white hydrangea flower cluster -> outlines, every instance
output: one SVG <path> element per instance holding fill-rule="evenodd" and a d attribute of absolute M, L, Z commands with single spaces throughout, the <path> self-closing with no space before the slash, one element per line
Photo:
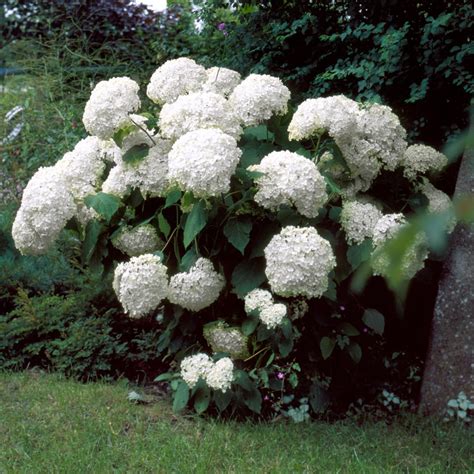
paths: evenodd
<path fill-rule="evenodd" d="M 245 126 L 255 126 L 269 119 L 274 115 L 284 115 L 288 109 L 288 102 L 291 95 L 289 90 L 278 78 L 268 75 L 251 74 L 237 86 L 235 88 L 230 96 L 229 101 Z"/>
<path fill-rule="evenodd" d="M 311 227 L 304 227 L 285 226 L 280 233 L 274 236 L 264 250 L 266 261 L 266 268 L 265 272 L 273 292 L 281 296 L 306 296 L 310 298 L 320 296 L 328 289 L 328 275 L 336 267 L 336 260 L 330 243 L 319 235 L 316 229 Z"/>
<path fill-rule="evenodd" d="M 362 243 L 367 238 L 372 238 L 375 226 L 382 217 L 382 213 L 375 205 L 368 202 L 363 202 L 356 200 L 346 201 L 343 204 L 340 216 L 340 223 L 346 234 L 346 239 L 349 244 L 355 243 L 356 244 Z"/>
<path fill-rule="evenodd" d="M 231 177 L 234 173 L 242 152 L 238 147 L 235 139 L 218 129 L 198 129 L 184 135 L 177 140 L 169 153 L 168 160 L 169 172 L 168 176 L 171 184 L 177 184 L 184 191 L 192 191 L 195 196 L 199 197 L 216 196 L 229 191 Z"/>
<path fill-rule="evenodd" d="M 272 295 L 269 291 L 261 289 L 254 289 L 245 296 L 244 300 L 245 306 L 245 310 L 248 315 L 256 311 L 262 323 L 269 329 L 274 329 L 281 325 L 287 313 L 287 309 L 285 305 L 281 303 L 275 303 L 273 299 Z"/>
<path fill-rule="evenodd" d="M 189 271 L 176 274 L 170 280 L 168 297 L 169 301 L 191 311 L 199 311 L 209 306 L 217 300 L 225 284 L 225 280 L 220 274 L 216 272 L 212 263 L 209 259 L 203 258 L 199 258 Z"/>
<path fill-rule="evenodd" d="M 238 72 L 227 68 L 219 67 L 212 67 L 206 70 L 207 80 L 203 86 L 203 90 L 207 92 L 213 92 L 228 97 L 234 89 L 241 81 L 241 77 Z"/>
<path fill-rule="evenodd" d="M 360 113 L 358 104 L 354 101 L 342 95 L 329 97 L 312 99 L 307 99 L 300 104 L 293 116 L 288 128 L 289 136 L 289 140 L 300 140 L 307 139 L 328 132 L 333 138 L 353 135 L 357 130 L 357 120 Z"/>
<path fill-rule="evenodd" d="M 397 234 L 408 222 L 402 213 L 393 213 L 384 215 L 380 218 L 375 227 L 373 233 L 374 250 L 371 259 L 371 263 L 374 275 L 387 276 L 391 266 L 391 261 L 385 250 L 384 245 L 390 240 L 394 238 Z M 423 234 L 419 232 L 403 257 L 401 263 L 402 272 L 403 278 L 407 280 L 411 278 L 420 270 L 424 267 L 424 262 L 428 254 L 426 240 Z"/>
<path fill-rule="evenodd" d="M 222 352 L 229 353 L 232 359 L 237 359 L 246 357 L 248 354 L 247 341 L 247 337 L 241 332 L 240 328 L 234 327 L 228 327 L 226 323 L 219 321 L 216 323 L 210 323 L 204 327 L 204 336 L 214 353 L 218 353 Z"/>
<path fill-rule="evenodd" d="M 136 82 L 127 77 L 117 77 L 106 81 L 102 81 L 97 84 L 93 90 L 84 110 L 83 119 L 84 126 L 89 133 L 103 139 L 109 139 L 123 126 L 130 123 L 129 114 L 139 109 L 141 103 L 138 95 L 139 87 Z"/>
<path fill-rule="evenodd" d="M 268 210 L 278 210 L 280 205 L 294 205 L 300 214 L 310 218 L 316 217 L 320 208 L 326 203 L 328 198 L 325 180 L 313 162 L 296 153 L 288 151 L 276 151 L 269 154 L 263 158 L 260 164 L 251 166 L 247 169 L 264 174 L 255 180 L 258 190 L 254 198 L 257 203 Z"/>
<path fill-rule="evenodd" d="M 246 294 L 244 299 L 245 307 L 245 311 L 249 316 L 257 310 L 260 321 L 269 329 L 274 329 L 282 324 L 287 312 L 286 307 L 283 303 L 275 303 L 272 294 L 268 291 L 257 288 Z"/>
<path fill-rule="evenodd" d="M 57 168 L 53 167 L 41 167 L 33 176 L 24 190 L 20 207 L 13 222 L 12 233 L 16 248 L 23 254 L 39 255 L 45 252 L 57 238 L 69 219 L 73 217 L 77 209 L 73 196 L 69 190 L 68 184 Z"/>
<path fill-rule="evenodd" d="M 114 246 L 121 251 L 131 257 L 154 252 L 158 250 L 164 246 L 164 242 L 160 239 L 156 230 L 151 224 L 146 224 L 131 228 L 125 228 L 115 237 L 111 240 Z"/>
<path fill-rule="evenodd" d="M 406 132 L 401 125 L 397 116 L 391 112 L 389 107 L 376 104 L 363 108 L 356 102 L 342 95 L 324 98 L 309 99 L 300 104 L 292 119 L 288 128 L 290 139 L 295 140 L 307 139 L 326 132 L 333 138 L 340 149 L 354 180 L 343 190 L 347 196 L 353 196 L 359 191 L 364 191 L 368 189 L 383 167 L 393 171 L 401 164 L 406 147 Z"/>
<path fill-rule="evenodd" d="M 409 180 L 414 181 L 420 175 L 433 172 L 439 172 L 447 165 L 448 161 L 446 156 L 432 148 L 432 147 L 420 144 L 408 146 L 405 152 L 403 160 L 404 176 Z"/>
<path fill-rule="evenodd" d="M 206 380 L 207 376 L 214 364 L 211 358 L 207 354 L 199 353 L 194 355 L 186 357 L 182 361 L 180 366 L 181 372 L 181 376 L 186 383 L 191 389 L 194 388 L 200 379 Z"/>
<path fill-rule="evenodd" d="M 199 129 L 213 128 L 221 130 L 236 139 L 240 137 L 242 130 L 237 116 L 227 100 L 221 95 L 211 92 L 198 92 L 181 96 L 174 102 L 169 104 L 165 104 L 160 112 L 159 121 L 161 131 L 164 137 L 175 140 L 188 132 Z"/>
<path fill-rule="evenodd" d="M 192 390 L 201 378 L 210 388 L 224 392 L 231 388 L 232 383 L 234 379 L 234 365 L 231 359 L 227 357 L 221 359 L 214 363 L 208 355 L 201 353 L 187 357 L 182 360 L 180 368 L 181 370 L 181 376 L 186 383 Z"/>
<path fill-rule="evenodd" d="M 454 229 L 457 222 L 454 212 L 453 204 L 450 198 L 447 194 L 433 186 L 429 181 L 426 180 L 420 187 L 420 191 L 425 195 L 429 202 L 427 211 L 434 214 L 448 213 L 451 214 L 447 226 L 447 230 L 450 234 Z"/>
<path fill-rule="evenodd" d="M 146 92 L 148 97 L 155 103 L 167 103 L 174 102 L 179 96 L 200 90 L 207 80 L 207 73 L 205 68 L 191 59 L 185 57 L 167 61 L 154 72 L 150 79 Z"/>
<path fill-rule="evenodd" d="M 116 294 L 123 307 L 124 311 L 132 317 L 140 317 L 145 315 L 157 308 L 161 301 L 167 297 L 168 291 L 168 284 L 167 269 L 161 262 L 159 257 L 151 254 L 145 254 L 136 257 L 132 257 L 129 262 L 123 262 L 118 264 L 115 270 L 113 283 L 113 287 Z"/>
<path fill-rule="evenodd" d="M 102 191 L 122 197 L 126 196 L 133 188 L 139 188 L 142 194 L 146 197 L 164 196 L 169 186 L 168 175 L 168 152 L 170 148 L 170 142 L 166 140 L 162 140 L 155 138 L 155 145 L 151 147 L 146 157 L 137 163 L 128 163 L 123 161 L 121 154 L 116 160 L 116 166 L 112 168 L 107 178 L 102 185 Z"/>
<path fill-rule="evenodd" d="M 393 213 L 384 215 L 379 219 L 374 228 L 372 237 L 374 246 L 377 247 L 384 244 L 388 240 L 393 238 L 396 234 L 407 222 L 405 216 L 401 213 Z"/>
<path fill-rule="evenodd" d="M 106 166 L 104 159 L 103 146 L 103 142 L 96 137 L 90 136 L 78 142 L 72 151 L 65 154 L 62 159 L 55 164 L 55 167 L 64 178 L 71 193 L 77 201 L 82 201 L 87 195 L 95 193 L 100 184 L 101 178 Z"/>

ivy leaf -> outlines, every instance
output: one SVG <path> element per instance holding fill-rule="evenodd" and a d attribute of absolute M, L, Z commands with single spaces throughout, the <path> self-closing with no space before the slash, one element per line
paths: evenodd
<path fill-rule="evenodd" d="M 361 359 L 362 355 L 362 350 L 359 344 L 354 342 L 351 342 L 347 349 L 348 352 L 351 357 L 355 363 L 359 363 Z"/>
<path fill-rule="evenodd" d="M 210 403 L 211 395 L 209 387 L 203 386 L 198 389 L 195 395 L 194 404 L 194 408 L 197 413 L 200 414 L 206 411 Z"/>
<path fill-rule="evenodd" d="M 214 394 L 214 401 L 220 412 L 222 412 L 227 408 L 231 401 L 233 396 L 232 392 L 229 389 L 225 392 L 219 391 L 215 391 Z"/>
<path fill-rule="evenodd" d="M 234 291 L 237 295 L 242 297 L 249 292 L 258 287 L 266 280 L 265 271 L 265 262 L 264 258 L 253 258 L 255 259 L 245 260 L 238 264 L 233 271 L 231 279 Z"/>
<path fill-rule="evenodd" d="M 193 207 L 191 211 L 187 217 L 184 230 L 183 242 L 186 249 L 194 239 L 205 226 L 207 221 L 208 216 L 203 201 L 198 201 Z"/>
<path fill-rule="evenodd" d="M 252 229 L 252 224 L 250 219 L 231 219 L 225 224 L 223 231 L 229 242 L 243 255 L 246 247 L 250 240 L 250 233 Z"/>
<path fill-rule="evenodd" d="M 137 163 L 143 160 L 148 154 L 150 149 L 148 145 L 144 144 L 140 144 L 132 147 L 124 154 L 122 158 L 124 162 L 131 164 Z"/>
<path fill-rule="evenodd" d="M 100 235 L 104 229 L 104 226 L 100 222 L 94 219 L 87 223 L 85 231 L 85 236 L 82 248 L 82 260 L 84 264 L 88 264 L 90 261 L 94 253 Z"/>
<path fill-rule="evenodd" d="M 323 337 L 320 342 L 320 348 L 323 359 L 327 360 L 332 353 L 334 349 L 336 344 L 336 340 L 334 338 L 324 337 Z"/>
<path fill-rule="evenodd" d="M 183 410 L 187 404 L 189 400 L 189 389 L 187 385 L 184 381 L 180 380 L 178 383 L 173 402 L 173 412 L 177 413 Z"/>
<path fill-rule="evenodd" d="M 160 230 L 166 238 L 168 238 L 171 231 L 171 228 L 168 222 L 161 212 L 158 215 L 158 225 Z"/>
<path fill-rule="evenodd" d="M 356 270 L 363 262 L 368 261 L 370 257 L 373 250 L 373 245 L 371 239 L 366 239 L 361 243 L 356 245 L 352 245 L 347 251 L 347 259 L 351 266 L 353 270 Z"/>
<path fill-rule="evenodd" d="M 120 199 L 116 196 L 106 193 L 100 192 L 94 195 L 90 195 L 85 197 L 84 202 L 89 208 L 92 208 L 109 223 L 111 219 L 115 214 L 119 208 L 121 204 Z"/>
<path fill-rule="evenodd" d="M 362 317 L 364 324 L 376 332 L 377 334 L 382 335 L 384 331 L 385 323 L 385 319 L 383 315 L 378 310 L 371 308 L 367 308 Z"/>

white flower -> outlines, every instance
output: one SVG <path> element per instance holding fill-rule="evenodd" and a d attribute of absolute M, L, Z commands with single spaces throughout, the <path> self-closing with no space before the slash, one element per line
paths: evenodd
<path fill-rule="evenodd" d="M 406 219 L 403 214 L 399 213 L 393 213 L 384 215 L 378 220 L 373 230 L 373 242 L 375 247 L 379 246 L 383 244 L 388 240 L 393 238 L 402 227 L 407 223 Z"/>
<path fill-rule="evenodd" d="M 428 213 L 439 214 L 448 213 L 447 231 L 451 233 L 454 229 L 456 225 L 456 219 L 454 212 L 453 204 L 450 198 L 447 194 L 433 186 L 430 182 L 426 180 L 419 188 L 421 192 L 425 195 L 429 202 L 428 207 Z"/>
<path fill-rule="evenodd" d="M 204 336 L 214 353 L 229 353 L 232 359 L 244 358 L 248 356 L 247 337 L 241 332 L 240 328 L 234 327 L 228 327 L 226 323 L 219 321 L 217 322 L 210 323 L 204 327 Z"/>
<path fill-rule="evenodd" d="M 130 163 L 123 161 L 122 156 L 116 157 L 117 165 L 110 172 L 107 178 L 102 185 L 102 191 L 122 197 L 128 194 L 132 188 L 139 188 L 144 197 L 149 197 L 162 196 L 166 193 L 169 184 L 168 179 L 168 158 L 169 142 L 155 138 L 156 145 L 152 146 L 148 152 L 148 155 L 141 160 L 135 163 Z"/>
<path fill-rule="evenodd" d="M 277 151 L 271 153 L 263 158 L 260 164 L 251 166 L 249 170 L 262 173 L 264 175 L 255 179 L 258 189 L 254 198 L 256 202 L 266 209 L 277 211 L 280 205 L 294 205 L 300 214 L 312 218 L 317 216 L 319 209 L 327 202 L 326 184 L 324 179 L 313 162 L 296 153 L 288 151 Z"/>
<path fill-rule="evenodd" d="M 232 382 L 234 379 L 234 365 L 231 359 L 227 357 L 225 357 L 218 360 L 209 371 L 205 374 L 205 380 L 207 384 L 211 389 L 218 390 L 224 392 L 231 388 Z"/>
<path fill-rule="evenodd" d="M 393 171 L 401 164 L 405 152 L 407 148 L 406 137 L 406 131 L 401 125 L 398 117 L 393 113 L 389 107 L 378 104 L 371 104 L 358 117 L 358 125 L 363 138 L 373 146 L 373 153 L 381 163 L 384 168 Z"/>
<path fill-rule="evenodd" d="M 289 89 L 284 85 L 280 79 L 269 75 L 263 75 L 251 74 L 234 89 L 229 99 L 231 104 L 245 126 L 255 126 L 271 118 L 274 114 L 279 115 L 284 115 L 287 111 L 287 105 L 291 95 Z"/>
<path fill-rule="evenodd" d="M 179 273 L 171 277 L 168 297 L 169 301 L 191 311 L 199 311 L 209 306 L 217 300 L 225 282 L 224 278 L 214 270 L 214 266 L 210 260 L 205 258 L 199 258 L 188 272 Z"/>
<path fill-rule="evenodd" d="M 273 292 L 282 296 L 294 296 L 303 295 L 311 298 L 320 296 L 328 289 L 328 275 L 334 269 L 336 262 L 330 243 L 319 235 L 315 228 L 306 227 L 302 228 L 291 226 L 287 226 L 278 234 L 273 237 L 264 251 L 266 262 L 266 275 Z"/>
<path fill-rule="evenodd" d="M 177 183 L 183 191 L 192 191 L 196 197 L 217 196 L 230 190 L 230 180 L 236 168 L 242 152 L 237 146 L 235 139 L 217 129 L 199 129 L 188 133 L 179 138 L 173 146 L 168 156 L 169 176 L 170 183 Z"/>
<path fill-rule="evenodd" d="M 287 314 L 287 308 L 284 304 L 280 303 L 276 303 L 271 305 L 267 305 L 262 308 L 259 313 L 259 318 L 265 326 L 269 329 L 274 329 L 278 326 L 281 325 L 284 319 Z"/>
<path fill-rule="evenodd" d="M 273 304 L 273 297 L 269 291 L 257 288 L 246 294 L 244 298 L 245 308 L 245 312 L 248 314 L 256 310 L 260 310 L 265 306 Z"/>
<path fill-rule="evenodd" d="M 83 116 L 83 122 L 86 129 L 91 135 L 95 135 L 103 139 L 111 138 L 122 126 L 130 123 L 129 114 L 137 110 L 140 106 L 140 100 L 138 94 L 139 87 L 136 82 L 127 77 L 119 77 L 104 81 L 99 82 L 93 90 L 89 99 L 86 104 Z"/>
<path fill-rule="evenodd" d="M 207 354 L 201 353 L 186 357 L 182 361 L 180 366 L 181 372 L 181 376 L 188 386 L 192 389 L 198 383 L 199 379 L 206 379 L 207 375 L 211 370 L 214 364 L 210 357 Z"/>
<path fill-rule="evenodd" d="M 77 143 L 73 151 L 67 153 L 55 164 L 55 168 L 64 178 L 71 193 L 78 202 L 82 201 L 88 194 L 95 194 L 100 184 L 102 175 L 106 166 L 104 159 L 103 142 L 96 137 L 87 137 Z"/>
<path fill-rule="evenodd" d="M 323 98 L 308 99 L 301 103 L 294 114 L 288 128 L 289 136 L 290 140 L 298 140 L 307 139 L 326 132 L 333 138 L 345 136 L 353 134 L 357 129 L 357 120 L 360 113 L 358 103 L 342 95 Z"/>
<path fill-rule="evenodd" d="M 358 244 L 362 242 L 367 238 L 372 238 L 375 226 L 382 217 L 382 212 L 374 205 L 370 203 L 366 203 L 356 200 L 351 201 L 345 201 L 343 204 L 340 219 L 341 225 L 346 234 L 346 239 L 349 244 L 354 243 Z"/>
<path fill-rule="evenodd" d="M 74 215 L 77 208 L 72 195 L 68 188 L 68 184 L 59 171 L 53 167 L 42 167 L 33 176 L 24 190 L 21 204 L 14 221 L 12 229 L 12 235 L 16 246 L 22 254 L 38 255 L 46 252 L 59 235 L 60 232 L 66 224 Z"/>
<path fill-rule="evenodd" d="M 212 67 L 206 70 L 207 80 L 203 86 L 203 90 L 220 94 L 227 97 L 241 81 L 241 75 L 236 71 L 221 67 Z"/>
<path fill-rule="evenodd" d="M 205 68 L 191 59 L 185 57 L 167 61 L 154 72 L 150 79 L 147 89 L 147 96 L 156 103 L 166 103 L 173 102 L 181 95 L 200 90 L 202 86 L 207 80 L 207 74 Z"/>
<path fill-rule="evenodd" d="M 167 270 L 158 257 L 150 254 L 147 254 L 136 257 L 132 257 L 128 262 L 119 263 L 115 270 L 113 285 L 114 290 L 126 313 L 129 313 L 131 317 L 139 317 L 147 314 L 158 307 L 162 300 L 167 297 L 168 287 L 168 283 Z"/>
<path fill-rule="evenodd" d="M 419 144 L 415 145 L 412 145 L 407 148 L 404 155 L 403 164 L 405 177 L 410 180 L 415 180 L 418 175 L 423 175 L 427 173 L 440 171 L 447 165 L 448 161 L 446 156 L 440 153 L 431 147 L 424 145 Z"/>
<path fill-rule="evenodd" d="M 160 113 L 159 122 L 161 131 L 164 137 L 175 140 L 188 132 L 198 129 L 214 128 L 219 129 L 238 140 L 242 132 L 238 118 L 229 103 L 225 98 L 218 94 L 210 92 L 197 92 L 191 94 L 179 97 L 175 102 L 164 105 Z"/>
<path fill-rule="evenodd" d="M 112 240 L 113 245 L 118 249 L 130 256 L 137 256 L 148 253 L 152 253 L 158 250 L 164 246 L 164 242 L 159 238 L 156 229 L 150 224 L 146 224 L 131 228 L 125 228 L 115 237 Z"/>

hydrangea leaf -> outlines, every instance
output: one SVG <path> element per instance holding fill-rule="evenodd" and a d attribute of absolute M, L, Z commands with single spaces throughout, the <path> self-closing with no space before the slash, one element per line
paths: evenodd
<path fill-rule="evenodd" d="M 347 251 L 347 259 L 351 266 L 353 270 L 357 269 L 363 262 L 368 261 L 370 257 L 373 250 L 373 245 L 371 239 L 366 239 L 361 243 L 356 245 L 352 245 Z"/>
<path fill-rule="evenodd" d="M 336 340 L 333 338 L 327 337 L 323 337 L 320 342 L 320 348 L 323 359 L 325 359 L 329 358 L 332 353 L 334 349 L 336 344 Z"/>
<path fill-rule="evenodd" d="M 148 154 L 150 149 L 148 145 L 144 144 L 140 144 L 132 147 L 124 154 L 122 158 L 124 162 L 131 164 L 137 163 L 143 160 Z"/>
<path fill-rule="evenodd" d="M 89 207 L 92 208 L 109 223 L 111 219 L 120 208 L 121 202 L 119 198 L 113 195 L 102 192 L 96 193 L 98 194 L 88 196 L 84 199 L 84 203 Z"/>
<path fill-rule="evenodd" d="M 254 289 L 259 287 L 266 279 L 265 272 L 265 262 L 263 258 L 253 258 L 255 259 L 245 260 L 238 264 L 233 271 L 231 280 L 234 288 L 234 291 L 237 295 L 242 297 Z"/>
<path fill-rule="evenodd" d="M 197 413 L 200 414 L 206 411 L 209 405 L 211 397 L 210 389 L 206 386 L 198 388 L 195 395 L 194 402 L 194 408 Z"/>
<path fill-rule="evenodd" d="M 213 399 L 220 412 L 224 411 L 227 408 L 231 401 L 233 396 L 231 391 L 227 390 L 226 392 L 219 391 L 215 391 L 214 394 Z"/>
<path fill-rule="evenodd" d="M 252 224 L 250 219 L 231 219 L 225 224 L 223 231 L 229 242 L 243 255 L 246 247 L 249 242 L 250 238 L 250 233 L 252 229 Z"/>
<path fill-rule="evenodd" d="M 194 205 L 186 220 L 184 231 L 183 242 L 186 249 L 193 240 L 200 232 L 205 226 L 207 221 L 207 212 L 202 201 L 199 201 Z"/>
<path fill-rule="evenodd" d="M 90 261 L 94 253 L 100 235 L 104 229 L 104 226 L 97 220 L 93 219 L 87 223 L 84 240 L 82 248 L 82 260 L 84 264 L 88 264 Z"/>
<path fill-rule="evenodd" d="M 184 381 L 178 381 L 177 388 L 174 396 L 173 405 L 173 412 L 177 413 L 183 410 L 187 404 L 189 399 L 189 389 L 187 385 Z"/>
<path fill-rule="evenodd" d="M 359 363 L 362 357 L 362 350 L 359 344 L 357 343 L 351 342 L 347 349 L 348 352 L 351 357 L 355 363 Z"/>

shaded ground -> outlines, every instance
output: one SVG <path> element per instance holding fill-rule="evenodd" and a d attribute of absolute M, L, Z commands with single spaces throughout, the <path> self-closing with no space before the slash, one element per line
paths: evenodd
<path fill-rule="evenodd" d="M 31 373 L 0 375 L 0 473 L 31 473 L 54 472 L 63 473 L 102 472 L 175 472 L 179 473 L 248 472 L 341 472 L 370 473 L 393 472 L 474 472 L 473 431 L 414 417 L 405 418 L 391 427 L 381 423 L 358 426 L 352 422 L 334 423 L 287 424 L 282 422 L 265 424 L 223 422 L 188 416 L 173 416 L 168 401 L 162 400 L 146 405 L 134 405 L 126 399 L 130 389 L 125 382 L 112 385 L 98 383 L 82 384 L 55 376 Z"/>

